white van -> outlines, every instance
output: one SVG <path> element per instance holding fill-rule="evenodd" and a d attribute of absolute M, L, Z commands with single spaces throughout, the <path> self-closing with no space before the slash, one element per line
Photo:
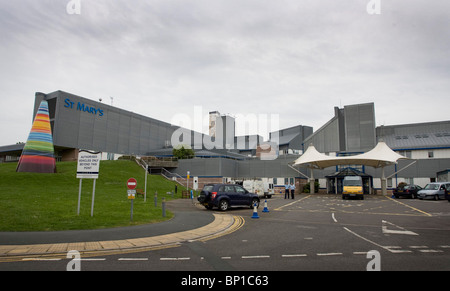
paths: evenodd
<path fill-rule="evenodd" d="M 420 199 L 426 199 L 428 198 L 436 200 L 442 199 L 446 199 L 445 194 L 445 188 L 450 189 L 450 182 L 433 182 L 435 183 L 430 183 L 426 185 L 423 189 L 418 192 L 417 197 Z"/>
<path fill-rule="evenodd" d="M 244 188 L 250 192 L 255 193 L 260 197 L 269 198 L 274 194 L 274 190 L 273 183 L 266 182 L 261 180 L 245 180 L 242 184 Z"/>

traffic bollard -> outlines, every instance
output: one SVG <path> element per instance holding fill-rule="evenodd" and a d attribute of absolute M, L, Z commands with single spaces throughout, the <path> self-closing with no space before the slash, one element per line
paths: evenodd
<path fill-rule="evenodd" d="M 266 199 L 264 204 L 264 208 L 262 212 L 267 213 L 269 212 L 267 205 L 267 199 Z"/>
<path fill-rule="evenodd" d="M 166 215 L 166 211 L 165 207 L 166 201 L 165 203 L 165 198 L 162 198 L 162 217 L 164 217 L 165 219 Z"/>
<path fill-rule="evenodd" d="M 257 212 L 257 203 L 255 203 L 254 206 L 253 214 L 251 218 L 255 219 L 259 219 L 259 216 Z"/>

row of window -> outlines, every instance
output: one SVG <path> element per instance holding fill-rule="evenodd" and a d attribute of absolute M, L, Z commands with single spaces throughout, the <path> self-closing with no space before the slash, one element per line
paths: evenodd
<path fill-rule="evenodd" d="M 450 136 L 450 133 L 445 132 L 443 133 L 435 133 L 434 136 L 439 137 L 446 137 Z M 417 138 L 429 138 L 429 134 L 415 134 L 414 137 Z M 409 137 L 407 136 L 396 136 L 395 138 L 398 140 L 405 139 L 409 139 Z"/>
<path fill-rule="evenodd" d="M 408 158 L 412 158 L 412 151 L 410 150 L 405 150 L 403 151 L 398 151 L 399 154 Z M 434 158 L 434 151 L 428 151 L 428 158 Z"/>

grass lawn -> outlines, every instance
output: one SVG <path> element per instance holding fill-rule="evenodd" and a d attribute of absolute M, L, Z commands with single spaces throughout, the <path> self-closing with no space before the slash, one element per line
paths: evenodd
<path fill-rule="evenodd" d="M 99 178 L 96 183 L 94 213 L 93 217 L 90 216 L 92 196 L 93 180 L 83 179 L 80 216 L 77 215 L 79 181 L 76 177 L 77 162 L 57 162 L 57 174 L 18 173 L 15 171 L 17 164 L 5 163 L 0 165 L 0 231 L 48 231 L 105 228 L 134 225 L 158 222 L 172 218 L 173 214 L 166 210 L 166 218 L 162 218 L 161 202 L 163 197 L 168 201 L 173 198 L 165 193 L 169 191 L 174 191 L 175 183 L 167 180 L 160 176 L 148 176 L 147 202 L 140 196 L 134 200 L 133 222 L 130 221 L 131 202 L 127 198 L 127 192 L 126 181 L 132 177 L 137 179 L 139 188 L 143 189 L 145 182 L 145 171 L 133 161 L 101 161 Z M 154 206 L 154 192 L 158 191 L 158 207 Z M 178 185 L 178 194 L 175 198 L 181 198 L 181 191 L 185 188 Z"/>

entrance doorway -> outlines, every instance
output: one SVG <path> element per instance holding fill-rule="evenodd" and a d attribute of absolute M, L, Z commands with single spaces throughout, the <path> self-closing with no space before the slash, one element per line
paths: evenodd
<path fill-rule="evenodd" d="M 363 188 L 364 194 L 373 194 L 373 177 L 358 170 L 350 167 L 347 167 L 336 173 L 335 174 L 326 176 L 327 182 L 327 194 L 342 194 L 343 190 L 343 181 L 345 176 L 361 176 L 363 184 Z"/>

